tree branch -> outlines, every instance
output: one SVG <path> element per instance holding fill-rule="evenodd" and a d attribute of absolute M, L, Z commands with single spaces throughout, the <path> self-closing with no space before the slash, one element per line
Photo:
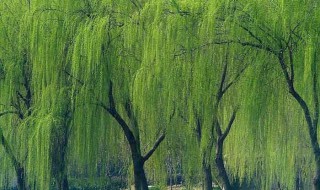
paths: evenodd
<path fill-rule="evenodd" d="M 129 126 L 126 122 L 117 111 L 115 105 L 113 94 L 113 85 L 112 81 L 110 81 L 109 90 L 109 95 L 108 93 L 109 101 L 109 107 L 108 107 L 104 104 L 101 102 L 97 104 L 100 106 L 108 112 L 118 123 L 121 127 L 127 139 L 132 150 L 136 149 L 137 142 L 135 137 Z"/>
<path fill-rule="evenodd" d="M 239 26 L 246 31 L 246 33 L 247 31 L 249 35 L 255 39 L 261 44 L 263 44 L 262 41 L 258 36 L 254 35 L 254 33 L 246 27 L 242 25 Z"/>
<path fill-rule="evenodd" d="M 225 81 L 227 73 L 227 71 L 228 63 L 226 59 L 224 66 L 223 71 L 221 78 L 220 84 L 219 87 L 217 94 L 217 101 L 219 102 L 221 99 L 224 93 L 223 90 L 223 88 Z"/>
<path fill-rule="evenodd" d="M 290 92 L 294 90 L 293 83 L 293 81 L 292 81 L 288 72 L 286 63 L 285 62 L 283 52 L 280 52 L 278 56 L 279 62 L 283 73 L 285 78 Z"/>
<path fill-rule="evenodd" d="M 218 40 L 215 40 L 204 44 L 197 47 L 195 47 L 189 50 L 187 50 L 184 48 L 178 53 L 174 53 L 174 58 L 177 57 L 178 57 L 190 52 L 191 53 L 211 45 L 218 45 L 233 44 L 237 44 L 250 47 L 255 48 L 266 51 L 274 55 L 278 56 L 279 52 L 275 50 L 268 46 L 261 44 L 257 44 L 252 42 L 237 40 L 226 40 L 222 41 Z"/>
<path fill-rule="evenodd" d="M 245 67 L 240 70 L 236 76 L 231 82 L 226 85 L 226 86 L 222 91 L 223 94 L 236 82 L 247 68 L 248 68 L 249 64 L 246 64 Z"/>
<path fill-rule="evenodd" d="M 149 150 L 149 152 L 144 156 L 143 157 L 143 162 L 146 162 L 152 155 L 158 147 L 160 144 L 165 138 L 166 132 L 163 132 L 162 134 L 157 140 L 151 150 Z"/>
<path fill-rule="evenodd" d="M 215 128 L 216 126 L 216 131 L 219 138 L 222 134 L 222 132 L 220 124 L 217 118 L 216 119 L 216 123 L 215 121 L 216 125 Z"/>
<path fill-rule="evenodd" d="M 113 91 L 113 84 L 111 80 L 109 83 L 109 91 L 108 95 L 109 101 L 109 108 L 107 109 L 109 112 L 112 111 L 116 111 L 115 100 L 114 102 Z"/>
<path fill-rule="evenodd" d="M 227 127 L 225 131 L 219 139 L 219 140 L 224 141 L 225 139 L 228 135 L 230 131 L 234 121 L 236 117 L 237 110 L 236 108 L 233 112 L 233 113 Z"/>
<path fill-rule="evenodd" d="M 294 70 L 294 66 L 293 62 L 294 64 L 293 51 L 292 44 L 288 46 L 289 59 L 290 69 L 290 73 L 291 71 L 290 75 L 290 79 L 292 83 L 294 83 L 294 79 L 295 75 Z"/>

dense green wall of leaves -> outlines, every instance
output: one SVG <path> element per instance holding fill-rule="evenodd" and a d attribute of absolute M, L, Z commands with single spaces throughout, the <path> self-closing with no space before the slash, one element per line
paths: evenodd
<path fill-rule="evenodd" d="M 314 167 L 314 159 L 302 110 L 288 92 L 284 77 L 277 59 L 267 48 L 278 50 L 282 48 L 279 41 L 284 43 L 292 38 L 296 42 L 294 50 L 295 86 L 313 110 L 312 73 L 317 73 L 320 82 L 319 51 L 319 36 L 320 10 L 318 2 L 313 0 L 298 1 L 294 0 L 225 1 L 157 0 L 56 0 L 52 1 L 40 0 L 2 0 L 0 4 L 0 111 L 19 109 L 25 117 L 21 118 L 17 113 L 0 117 L 0 126 L 18 160 L 26 167 L 28 183 L 36 189 L 48 189 L 52 181 L 52 148 L 65 132 L 70 132 L 67 149 L 68 176 L 97 177 L 98 166 L 122 160 L 131 173 L 128 145 L 118 124 L 101 108 L 101 104 L 108 105 L 109 80 L 113 81 L 116 106 L 127 122 L 131 122 L 126 112 L 126 106 L 131 105 L 139 124 L 131 130 L 141 138 L 142 152 L 151 148 L 152 144 L 162 131 L 166 130 L 166 139 L 146 166 L 148 177 L 156 183 L 165 185 L 168 173 L 166 164 L 170 158 L 174 166 L 181 165 L 188 184 L 201 182 L 201 156 L 204 147 L 209 141 L 213 119 L 217 116 L 225 129 L 234 108 L 239 106 L 239 112 L 233 127 L 226 141 L 224 155 L 228 172 L 232 180 L 245 180 L 261 185 L 261 189 L 270 189 L 275 183 L 293 190 L 298 175 L 307 187 L 311 185 Z M 218 110 L 214 110 L 214 103 L 225 61 L 229 62 L 227 81 L 231 82 L 243 68 L 247 68 L 223 98 Z M 12 165 L 4 150 L 0 147 L 0 186 L 9 187 L 15 177 Z M 26 94 L 25 80 L 30 81 L 32 99 L 30 107 L 24 105 L 18 93 Z M 199 144 L 196 135 L 196 118 L 200 118 L 203 128 L 203 138 Z M 257 43 L 259 47 L 247 45 Z M 71 119 L 67 126 L 66 117 Z"/>

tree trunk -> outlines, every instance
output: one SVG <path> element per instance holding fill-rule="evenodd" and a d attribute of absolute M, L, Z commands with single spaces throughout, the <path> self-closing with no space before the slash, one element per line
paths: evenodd
<path fill-rule="evenodd" d="M 148 190 L 148 186 L 146 177 L 144 169 L 144 163 L 141 155 L 133 155 L 132 158 L 133 156 L 134 172 L 134 176 L 135 190 Z"/>
<path fill-rule="evenodd" d="M 221 184 L 220 184 L 222 189 L 227 190 L 232 190 L 232 185 L 231 187 L 230 181 L 227 174 L 224 164 L 223 155 L 223 142 L 222 140 L 218 140 L 218 142 L 216 146 L 216 156 L 215 161 L 216 167 L 218 171 L 218 177 Z"/>
<path fill-rule="evenodd" d="M 19 164 L 16 166 L 15 167 L 17 178 L 17 184 L 18 190 L 25 190 L 27 189 L 26 186 L 25 173 L 23 165 L 22 167 L 21 164 Z"/>
<path fill-rule="evenodd" d="M 202 167 L 203 167 L 204 181 L 204 190 L 213 190 L 212 184 L 213 182 L 212 174 L 211 170 L 211 166 L 210 164 L 206 164 L 203 160 Z"/>

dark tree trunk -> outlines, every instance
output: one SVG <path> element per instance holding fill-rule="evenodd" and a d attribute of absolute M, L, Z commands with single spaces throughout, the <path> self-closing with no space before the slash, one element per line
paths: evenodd
<path fill-rule="evenodd" d="M 148 190 L 148 185 L 146 175 L 144 169 L 144 164 L 153 154 L 165 137 L 165 133 L 162 134 L 157 140 L 152 148 L 148 151 L 146 155 L 142 156 L 140 146 L 139 130 L 137 130 L 135 134 L 131 130 L 127 123 L 117 111 L 116 106 L 113 95 L 113 84 L 110 80 L 109 93 L 109 107 L 108 107 L 102 103 L 100 104 L 102 108 L 104 108 L 117 122 L 120 126 L 129 144 L 133 163 L 135 190 Z M 135 118 L 131 109 L 130 101 L 126 103 L 126 109 L 128 117 L 133 121 L 133 126 L 138 127 L 136 118 Z"/>
<path fill-rule="evenodd" d="M 220 181 L 222 187 L 220 187 L 225 189 L 223 190 L 231 190 L 232 188 L 231 184 L 229 179 L 224 165 L 223 154 L 223 140 L 218 140 L 218 142 L 216 146 L 216 155 L 215 162 L 218 172 L 218 177 Z"/>
<path fill-rule="evenodd" d="M 294 72 L 294 62 L 292 52 L 289 45 L 289 58 L 290 72 L 287 68 L 285 57 L 283 51 L 279 52 L 278 57 L 280 65 L 287 83 L 287 85 L 289 92 L 297 102 L 303 110 L 308 129 L 308 131 L 315 160 L 316 166 L 315 170 L 315 175 L 313 179 L 313 190 L 320 190 L 320 150 L 317 133 L 318 128 L 319 116 L 319 109 L 320 109 L 318 93 L 318 76 L 316 70 L 312 73 L 313 78 L 312 83 L 313 88 L 312 93 L 314 100 L 314 113 L 311 112 L 309 107 L 306 102 L 296 90 L 294 86 L 295 77 Z M 313 114 L 313 119 L 312 117 Z"/>
<path fill-rule="evenodd" d="M 16 173 L 17 177 L 17 184 L 18 190 L 24 190 L 28 189 L 26 187 L 25 172 L 23 165 L 22 167 L 21 164 L 17 164 L 17 166 L 15 166 Z"/>
<path fill-rule="evenodd" d="M 134 169 L 134 176 L 135 190 L 148 190 L 148 186 L 146 177 L 144 169 L 144 163 L 141 155 L 140 155 L 133 157 Z"/>
<path fill-rule="evenodd" d="M 204 179 L 204 190 L 213 190 L 212 183 L 213 183 L 213 179 L 211 169 L 211 165 L 209 164 L 205 164 L 204 160 L 202 164 L 203 169 Z"/>

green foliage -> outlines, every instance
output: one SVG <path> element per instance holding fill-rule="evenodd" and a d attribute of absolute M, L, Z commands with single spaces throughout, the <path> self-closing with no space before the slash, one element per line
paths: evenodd
<path fill-rule="evenodd" d="M 100 105 L 109 106 L 108 94 L 110 81 L 114 84 L 114 97 L 117 110 L 131 126 L 134 135 L 140 139 L 141 151 L 144 155 L 162 132 L 166 131 L 166 139 L 148 162 L 146 168 L 149 180 L 164 187 L 168 176 L 168 161 L 175 172 L 179 166 L 187 184 L 194 185 L 202 181 L 201 166 L 202 158 L 211 139 L 217 137 L 212 131 L 212 123 L 217 119 L 221 122 L 222 130 L 225 130 L 234 108 L 240 107 L 233 127 L 225 142 L 224 157 L 230 179 L 251 180 L 261 189 L 269 189 L 276 183 L 293 190 L 298 172 L 306 188 L 310 187 L 315 166 L 308 133 L 302 110 L 288 92 L 287 85 L 277 59 L 268 49 L 281 50 L 286 42 L 293 39 L 294 51 L 295 87 L 301 94 L 314 114 L 317 108 L 313 107 L 312 82 L 314 72 L 320 82 L 319 51 L 319 29 L 320 18 L 319 3 L 314 0 L 296 1 L 264 0 L 250 1 L 246 0 L 234 1 L 148 0 L 141 1 L 113 0 L 64 0 L 50 1 L 41 0 L 31 1 L 5 0 L 0 2 L 0 111 L 19 111 L 0 118 L 0 128 L 13 150 L 14 154 L 26 169 L 28 182 L 35 189 L 48 189 L 55 181 L 59 172 L 57 164 L 65 161 L 68 175 L 94 179 L 107 173 L 107 167 L 101 169 L 99 164 L 107 165 L 122 160 L 125 168 L 131 173 L 129 147 L 119 126 Z M 0 187 L 8 187 L 14 177 L 14 168 L 4 149 L 0 147 L 0 183 Z M 249 66 L 226 93 L 218 107 L 214 106 L 225 62 L 228 62 L 227 83 L 232 81 L 243 68 Z M 97 181 L 80 184 L 78 180 L 71 181 L 74 186 L 93 187 Z M 197 139 L 197 122 L 201 123 L 202 139 Z M 208 162 L 213 162 L 215 150 L 211 151 Z M 64 159 L 55 157 L 62 152 L 66 154 Z M 29 94 L 33 95 L 29 102 L 23 101 Z M 244 45 L 240 42 L 252 43 L 257 46 Z M 290 54 L 286 53 L 284 58 L 289 59 Z M 132 120 L 133 115 L 138 123 Z M 129 184 L 133 181 L 129 176 Z"/>

